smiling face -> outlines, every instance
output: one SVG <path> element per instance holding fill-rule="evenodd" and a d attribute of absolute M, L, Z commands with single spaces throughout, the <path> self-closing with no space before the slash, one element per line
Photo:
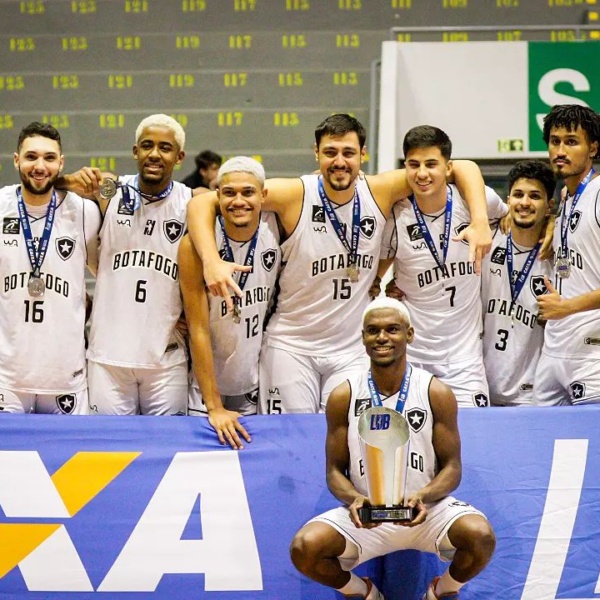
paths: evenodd
<path fill-rule="evenodd" d="M 535 179 L 523 178 L 519 178 L 513 185 L 510 191 L 508 198 L 509 211 L 514 225 L 522 229 L 529 229 L 537 227 L 541 227 L 545 220 L 549 210 L 549 203 L 546 190 L 541 182 Z"/>
<path fill-rule="evenodd" d="M 63 167 L 64 161 L 58 141 L 45 137 L 36 135 L 24 139 L 18 152 L 14 154 L 14 164 L 19 173 L 23 188 L 33 195 L 42 196 L 46 194 L 51 190 Z"/>
<path fill-rule="evenodd" d="M 391 308 L 379 308 L 369 312 L 365 317 L 362 334 L 363 343 L 367 353 L 373 364 L 381 367 L 393 365 L 406 354 L 406 346 L 414 339 L 414 329 L 408 325 L 407 321 L 398 311 Z"/>
<path fill-rule="evenodd" d="M 365 154 L 365 147 L 361 149 L 357 133 L 353 131 L 341 136 L 324 135 L 321 139 L 318 147 L 315 152 L 324 181 L 334 191 L 345 191 L 351 187 L 358 176 L 362 160 Z"/>
<path fill-rule="evenodd" d="M 258 224 L 262 204 L 266 196 L 266 192 L 254 175 L 244 172 L 231 172 L 223 176 L 217 191 L 221 213 L 226 223 L 238 230 L 254 232 Z"/>
<path fill-rule="evenodd" d="M 406 157 L 405 164 L 407 180 L 410 187 L 413 192 L 418 199 L 429 200 L 435 200 L 439 198 L 445 198 L 446 194 L 446 185 L 447 179 L 451 172 L 451 161 L 446 159 L 443 155 L 439 147 L 435 146 L 423 148 L 415 148 L 409 151 Z"/>
<path fill-rule="evenodd" d="M 137 160 L 140 183 L 145 187 L 160 190 L 164 189 L 171 182 L 174 166 L 180 164 L 186 154 L 179 149 L 173 132 L 170 128 L 162 126 L 152 126 L 143 129 L 137 143 L 133 148 L 133 156 Z"/>

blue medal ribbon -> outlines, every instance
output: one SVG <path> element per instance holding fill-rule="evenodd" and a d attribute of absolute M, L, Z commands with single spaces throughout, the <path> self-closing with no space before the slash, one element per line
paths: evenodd
<path fill-rule="evenodd" d="M 594 167 L 592 168 L 583 180 L 579 184 L 573 197 L 572 203 L 569 212 L 568 218 L 566 218 L 566 197 L 563 203 L 563 209 L 561 219 L 561 255 L 566 258 L 568 254 L 567 234 L 568 234 L 569 223 L 574 212 L 576 206 L 580 198 L 588 184 L 591 180 L 595 173 Z"/>
<path fill-rule="evenodd" d="M 436 245 L 433 240 L 430 232 L 414 195 L 410 195 L 409 199 L 412 205 L 420 230 L 433 258 L 440 269 L 444 277 L 447 276 L 445 265 L 450 239 L 453 199 L 451 186 L 447 186 L 447 194 L 444 218 L 444 231 L 442 243 L 442 257 L 441 260 Z"/>
<path fill-rule="evenodd" d="M 330 201 L 324 189 L 322 177 L 319 177 L 318 190 L 322 204 L 338 238 L 348 252 L 349 256 L 349 265 L 356 265 L 357 261 L 360 230 L 360 200 L 356 188 L 353 200 L 353 213 L 351 239 L 351 243 L 349 243 Z"/>
<path fill-rule="evenodd" d="M 36 278 L 40 277 L 41 270 L 47 251 L 55 216 L 57 201 L 56 192 L 53 190 L 46 214 L 44 229 L 39 244 L 37 254 L 35 247 L 29 219 L 20 187 L 16 189 L 17 197 L 18 213 L 32 270 L 30 277 Z"/>
<path fill-rule="evenodd" d="M 225 255 L 224 259 L 228 262 L 235 262 L 233 252 L 225 229 L 223 217 L 220 214 L 218 218 L 222 233 Z M 254 257 L 258 239 L 258 235 L 260 227 L 260 222 L 250 242 L 243 266 L 248 266 L 253 267 Z M 245 271 L 240 274 L 238 285 L 243 292 L 244 288 L 251 271 Z M 235 296 L 234 301 L 238 303 L 242 301 L 239 297 Z"/>
<path fill-rule="evenodd" d="M 534 248 L 529 253 L 521 271 L 519 273 L 517 277 L 513 280 L 514 265 L 513 256 L 513 248 L 514 246 L 511 233 L 509 232 L 507 239 L 506 253 L 510 287 L 511 291 L 511 312 L 513 308 L 532 268 L 540 248 L 541 244 L 538 242 Z"/>
<path fill-rule="evenodd" d="M 405 372 L 397 398 L 395 410 L 402 414 L 407 398 L 410 386 L 412 371 L 412 366 L 407 362 Z M 380 407 L 383 405 L 379 391 L 372 377 L 371 369 L 368 373 L 368 386 L 373 406 Z"/>
<path fill-rule="evenodd" d="M 121 183 L 123 202 L 127 210 L 132 212 L 140 208 L 141 204 L 141 197 L 151 202 L 155 202 L 166 198 L 171 192 L 174 185 L 172 180 L 164 190 L 154 195 L 145 193 L 140 190 L 138 182 L 139 178 L 135 176 L 133 184 Z M 134 191 L 134 197 L 132 198 L 129 190 Z"/>

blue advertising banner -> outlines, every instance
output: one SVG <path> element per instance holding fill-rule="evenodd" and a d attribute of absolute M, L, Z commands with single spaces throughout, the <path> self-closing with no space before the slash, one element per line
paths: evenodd
<path fill-rule="evenodd" d="M 0 419 L 0 600 L 178 599 L 237 600 L 334 600 L 336 593 L 300 576 L 290 562 L 288 548 L 293 535 L 306 520 L 338 504 L 325 486 L 324 459 L 325 422 L 322 415 L 269 416 L 244 419 L 254 441 L 239 452 L 221 447 L 205 419 L 142 417 L 68 417 L 3 415 Z M 506 600 L 588 600 L 600 598 L 600 466 L 599 443 L 600 407 L 498 409 L 464 411 L 459 414 L 463 447 L 463 481 L 455 496 L 472 503 L 488 515 L 498 537 L 497 551 L 490 566 L 460 593 L 463 600 L 502 596 Z M 362 568 L 381 583 L 387 600 L 419 600 L 431 576 L 445 567 L 434 557 L 422 558 L 414 552 L 399 552 Z"/>

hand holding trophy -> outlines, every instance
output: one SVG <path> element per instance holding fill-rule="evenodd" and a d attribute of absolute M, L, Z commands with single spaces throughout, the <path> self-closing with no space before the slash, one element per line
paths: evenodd
<path fill-rule="evenodd" d="M 410 427 L 404 416 L 399 411 L 381 406 L 369 408 L 360 416 L 358 429 L 370 505 L 365 505 L 358 510 L 362 523 L 387 522 L 407 523 L 414 519 L 417 511 L 405 504 L 405 493 L 410 441 Z"/>

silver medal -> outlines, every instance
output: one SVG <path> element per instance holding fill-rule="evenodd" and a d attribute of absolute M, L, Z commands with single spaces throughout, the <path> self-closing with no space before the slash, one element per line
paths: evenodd
<path fill-rule="evenodd" d="M 348 266 L 347 270 L 347 274 L 350 280 L 350 281 L 354 283 L 359 281 L 360 270 L 356 263 L 353 263 Z"/>
<path fill-rule="evenodd" d="M 241 309 L 238 303 L 235 303 L 233 308 L 232 317 L 234 323 L 236 324 L 240 324 L 241 322 Z"/>
<path fill-rule="evenodd" d="M 33 276 L 29 278 L 27 286 L 28 292 L 30 296 L 35 297 L 43 297 L 45 290 L 45 282 L 39 277 L 33 277 Z"/>
<path fill-rule="evenodd" d="M 570 275 L 571 265 L 569 259 L 565 257 L 562 257 L 557 260 L 555 265 L 556 269 L 556 273 L 559 278 L 568 278 Z"/>
<path fill-rule="evenodd" d="M 116 195 L 118 184 L 114 179 L 108 178 L 104 178 L 100 185 L 100 194 L 103 198 L 108 200 L 112 198 Z"/>

